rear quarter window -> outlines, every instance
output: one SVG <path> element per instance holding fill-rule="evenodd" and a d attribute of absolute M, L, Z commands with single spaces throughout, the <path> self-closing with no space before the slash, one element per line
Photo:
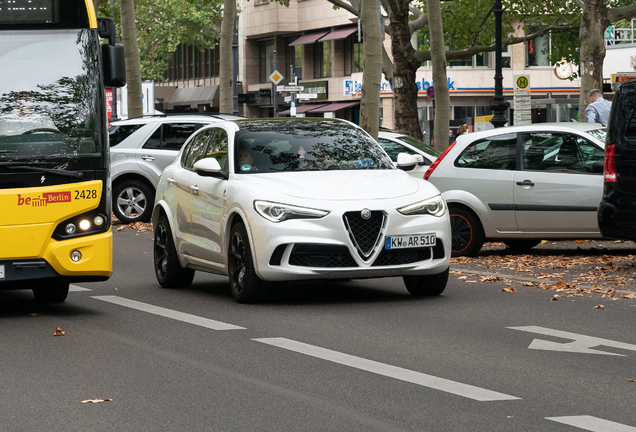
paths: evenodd
<path fill-rule="evenodd" d="M 111 148 L 119 144 L 129 136 L 139 129 L 145 125 L 141 124 L 135 124 L 133 125 L 114 125 L 109 128 L 109 144 Z"/>

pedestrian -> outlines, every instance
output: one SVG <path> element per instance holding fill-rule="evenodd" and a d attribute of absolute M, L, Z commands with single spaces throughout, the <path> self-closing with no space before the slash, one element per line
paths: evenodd
<path fill-rule="evenodd" d="M 449 129 L 449 145 L 453 143 L 455 141 L 455 137 L 452 129 Z M 432 146 L 432 142 L 431 140 L 431 144 Z"/>
<path fill-rule="evenodd" d="M 462 135 L 468 132 L 468 126 L 467 124 L 463 124 L 458 127 L 458 129 L 457 136 Z"/>
<path fill-rule="evenodd" d="M 587 122 L 596 123 L 600 123 L 604 125 L 607 125 L 612 104 L 611 102 L 604 99 L 602 91 L 598 89 L 593 89 L 589 92 L 588 97 L 590 102 L 585 111 L 585 115 L 587 119 Z"/>

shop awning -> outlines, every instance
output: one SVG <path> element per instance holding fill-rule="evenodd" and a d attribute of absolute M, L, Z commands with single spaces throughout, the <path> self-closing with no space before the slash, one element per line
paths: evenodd
<path fill-rule="evenodd" d="M 296 112 L 297 114 L 306 112 L 323 106 L 325 104 L 304 104 L 306 105 L 301 105 L 296 107 Z M 291 114 L 289 109 L 278 113 L 281 115 L 287 115 Z"/>
<path fill-rule="evenodd" d="M 323 31 L 311 33 L 306 34 L 300 37 L 289 44 L 289 46 L 303 45 L 307 44 L 311 44 L 315 42 L 319 39 L 324 36 L 329 32 L 325 30 L 326 31 Z"/>
<path fill-rule="evenodd" d="M 344 39 L 353 33 L 357 31 L 357 26 L 352 27 L 347 27 L 338 29 L 333 31 L 329 33 L 325 36 L 320 39 L 319 42 L 330 41 L 335 40 Z"/>
<path fill-rule="evenodd" d="M 356 101 L 354 102 L 344 102 L 334 103 L 328 104 L 311 110 L 309 111 L 313 113 L 324 112 L 334 112 L 338 110 L 344 109 L 359 105 L 361 101 Z"/>

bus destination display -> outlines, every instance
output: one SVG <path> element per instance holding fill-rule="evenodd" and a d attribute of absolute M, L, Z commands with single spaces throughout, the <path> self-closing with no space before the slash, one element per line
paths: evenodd
<path fill-rule="evenodd" d="M 54 0 L 0 0 L 0 25 L 33 24 L 46 24 L 54 22 Z"/>

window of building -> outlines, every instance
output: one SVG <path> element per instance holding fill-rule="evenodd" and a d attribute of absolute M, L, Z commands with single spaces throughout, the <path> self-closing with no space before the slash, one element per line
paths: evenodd
<path fill-rule="evenodd" d="M 302 61 L 303 45 L 290 46 L 288 45 L 295 40 L 300 36 L 294 36 L 285 40 L 286 52 L 286 66 L 288 69 L 291 65 L 294 70 L 294 74 L 299 78 L 297 79 L 302 79 Z M 290 70 L 286 69 L 288 71 Z"/>
<path fill-rule="evenodd" d="M 268 78 L 274 70 L 273 66 L 274 62 L 274 51 L 275 47 L 273 38 L 268 40 L 260 41 L 259 44 L 259 83 L 266 83 Z"/>
<path fill-rule="evenodd" d="M 344 75 L 348 76 L 353 73 L 362 72 L 363 70 L 364 55 L 363 48 L 363 43 L 358 41 L 357 32 L 345 38 L 344 49 Z"/>
<path fill-rule="evenodd" d="M 461 120 L 465 123 L 467 123 L 467 119 L 474 117 L 474 106 L 455 106 L 451 109 L 453 109 L 453 119 L 457 120 Z"/>
<path fill-rule="evenodd" d="M 331 46 L 331 42 L 320 42 L 315 44 L 314 45 L 314 78 L 331 77 L 332 65 Z"/>

